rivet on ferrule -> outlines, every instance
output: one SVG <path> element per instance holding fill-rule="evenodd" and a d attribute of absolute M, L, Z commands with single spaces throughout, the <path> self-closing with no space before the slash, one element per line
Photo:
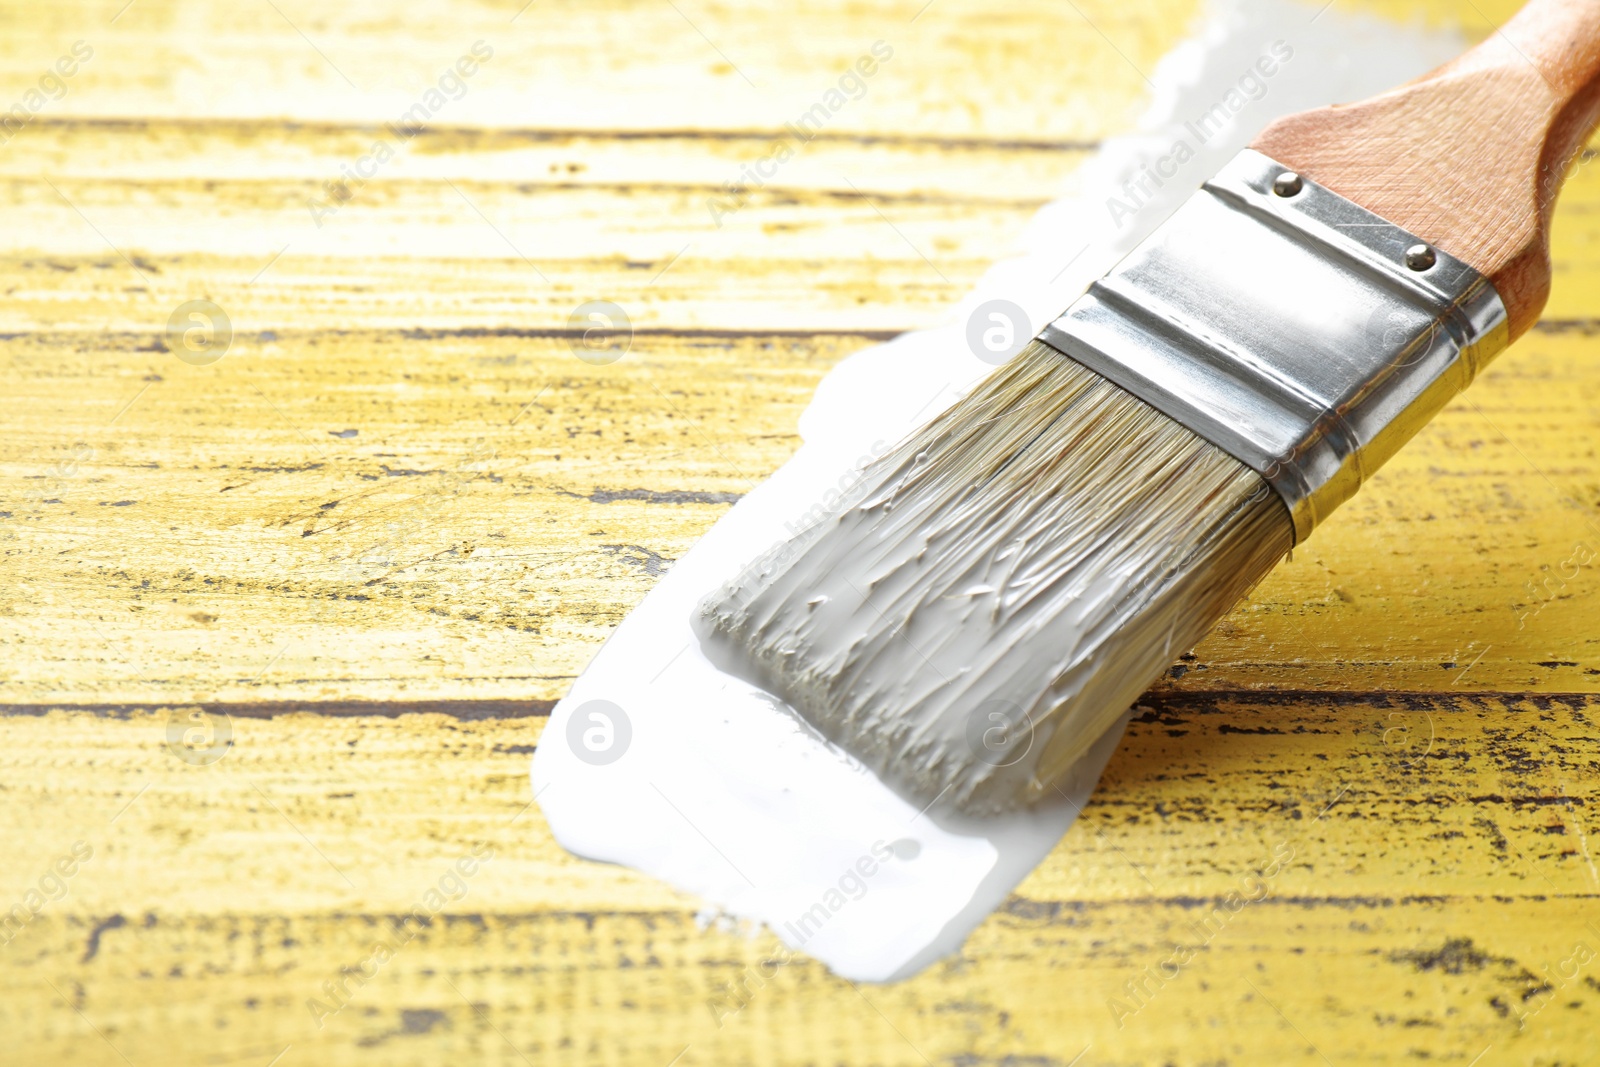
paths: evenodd
<path fill-rule="evenodd" d="M 1414 271 L 1424 271 L 1434 266 L 1436 262 L 1436 256 L 1433 250 L 1426 244 L 1418 243 L 1407 248 L 1404 254 L 1404 261 L 1407 267 Z"/>
<path fill-rule="evenodd" d="M 1303 186 L 1301 178 L 1293 172 L 1283 172 L 1276 177 L 1272 187 L 1275 194 L 1281 197 L 1291 197 L 1299 193 Z"/>

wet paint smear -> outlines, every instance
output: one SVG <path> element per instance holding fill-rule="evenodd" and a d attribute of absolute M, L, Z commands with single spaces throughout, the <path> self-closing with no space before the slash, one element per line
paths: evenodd
<path fill-rule="evenodd" d="M 1020 238 L 1021 254 L 995 264 L 942 325 L 855 353 L 826 376 L 799 424 L 804 446 L 775 476 L 745 496 L 671 569 L 613 634 L 553 713 L 533 760 L 532 789 L 557 841 L 580 857 L 627 865 L 701 898 L 707 914 L 759 925 L 848 979 L 881 982 L 906 978 L 959 946 L 1068 831 L 1121 737 L 1126 715 L 1075 766 L 1057 799 L 991 819 L 950 819 L 918 810 L 848 755 L 828 744 L 775 697 L 714 667 L 697 644 L 690 621 L 700 600 L 794 530 L 808 511 L 853 485 L 854 471 L 955 402 L 995 368 L 969 342 L 969 325 L 1002 313 L 1024 341 L 1146 236 L 1271 119 L 1322 104 L 1364 98 L 1423 73 L 1465 49 L 1458 31 L 1401 26 L 1373 16 L 1260 0 L 1236 0 L 1213 5 L 1195 32 L 1158 63 L 1148 110 L 1132 133 L 1110 140 L 1066 180 L 1063 196 L 1040 210 Z"/>

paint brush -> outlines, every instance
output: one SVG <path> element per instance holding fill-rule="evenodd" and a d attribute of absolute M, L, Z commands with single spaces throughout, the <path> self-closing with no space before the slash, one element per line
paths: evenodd
<path fill-rule="evenodd" d="M 967 814 L 997 813 L 1042 800 L 1139 695 L 1503 349 L 1536 321 L 1550 289 L 1548 227 L 1559 186 L 1600 116 L 1600 0 L 1535 0 L 1476 48 L 1426 76 L 1359 104 L 1323 108 L 1278 120 L 1012 359 L 957 403 L 865 469 L 849 498 L 702 600 L 694 623 L 704 650 L 717 665 L 764 688 L 915 803 Z"/>

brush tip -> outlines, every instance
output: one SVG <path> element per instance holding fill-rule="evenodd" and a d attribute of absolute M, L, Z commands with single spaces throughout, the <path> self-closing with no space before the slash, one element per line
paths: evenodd
<path fill-rule="evenodd" d="M 1034 342 L 964 399 L 863 471 L 855 496 L 771 555 L 771 567 L 753 568 L 703 600 L 695 623 L 704 647 L 718 665 L 766 689 L 917 805 L 969 815 L 993 814 L 1042 800 L 1170 662 L 1171 651 L 1188 648 L 1289 549 L 1294 534 L 1283 505 L 1254 472 L 1147 405 L 1040 342 Z M 885 518 L 898 502 L 915 521 Z"/>

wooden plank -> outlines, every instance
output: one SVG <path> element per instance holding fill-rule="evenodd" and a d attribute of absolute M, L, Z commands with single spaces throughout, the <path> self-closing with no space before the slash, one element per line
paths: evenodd
<path fill-rule="evenodd" d="M 440 130 L 422 134 L 368 184 L 346 180 L 374 135 L 348 126 L 299 128 L 287 152 L 273 136 L 281 128 L 261 123 L 54 123 L 40 122 L 0 163 L 18 219 L 0 238 L 0 281 L 13 296 L 0 316 L 0 329 L 159 330 L 176 305 L 201 293 L 224 308 L 239 331 L 316 327 L 565 328 L 573 307 L 598 295 L 620 302 L 641 328 L 888 330 L 933 321 L 1008 245 L 1027 217 L 1054 192 L 1082 149 L 949 144 L 919 139 L 858 140 L 836 137 L 811 143 L 766 188 L 735 200 L 725 190 L 767 146 L 764 139 L 674 135 L 642 140 L 615 136 Z"/>
<path fill-rule="evenodd" d="M 166 715 L 0 717 L 15 863 L 30 885 L 76 840 L 94 853 L 5 948 L 0 1015 L 19 1062 L 116 1062 L 90 1023 L 132 1062 L 265 1062 L 288 1045 L 303 1063 L 420 1063 L 462 1058 L 498 1063 L 666 1063 L 758 1063 L 1068 1062 L 1087 1044 L 1098 1062 L 1321 1062 L 1402 1063 L 1417 1056 L 1464 1063 L 1490 1045 L 1510 1061 L 1555 1057 L 1586 1039 L 1598 997 L 1590 965 L 1560 982 L 1578 941 L 1599 948 L 1594 830 L 1597 698 L 1240 699 L 1186 695 L 1157 700 L 1131 728 L 1078 828 L 955 958 L 895 988 L 853 987 L 802 958 L 766 967 L 776 943 L 697 927 L 691 901 L 624 869 L 575 861 L 552 843 L 526 797 L 525 764 L 542 719 L 234 717 L 231 749 L 214 764 L 191 767 L 165 752 Z M 494 849 L 427 926 L 401 921 L 478 841 Z M 379 969 L 363 963 L 398 927 L 415 932 Z M 349 1007 L 334 1013 L 323 984 L 344 980 Z M 1178 944 L 1196 949 L 1192 961 L 1161 967 Z M 47 980 L 85 1014 L 64 1010 Z M 341 978 L 363 964 L 370 980 Z"/>
<path fill-rule="evenodd" d="M 112 24 L 116 6 L 73 0 L 39 11 L 24 0 L 11 0 L 7 47 L 0 51 L 0 80 L 25 87 L 79 38 L 96 50 L 49 113 L 80 116 L 198 117 L 213 116 L 383 122 L 398 118 L 480 39 L 494 52 L 456 98 L 446 100 L 433 118 L 463 125 L 598 130 L 680 129 L 777 130 L 810 108 L 880 39 L 895 53 L 867 82 L 867 91 L 831 116 L 828 128 L 1038 139 L 1097 137 L 1124 124 L 1146 86 L 1142 76 L 1186 31 L 1195 7 L 1184 0 L 1159 0 L 1137 10 L 1110 0 L 1082 0 L 1076 12 L 1033 0 L 997 11 L 973 0 L 924 0 L 872 7 L 836 0 L 777 11 L 754 1 L 661 3 L 553 1 L 517 14 L 526 0 L 414 7 L 371 1 L 332 6 L 297 0 L 238 6 L 179 0 L 140 0 Z M 1070 76 L 1039 77 L 1066 66 Z"/>
<path fill-rule="evenodd" d="M 558 337 L 319 331 L 246 339 L 215 367 L 189 368 L 133 334 L 86 343 L 33 334 L 6 341 L 15 411 L 4 432 L 9 633 L 4 639 L 3 703 L 388 699 L 554 699 L 610 629 L 722 510 L 793 451 L 795 420 L 822 372 L 861 338 L 640 336 L 623 362 L 591 368 Z M 1600 687 L 1600 581 L 1580 546 L 1598 546 L 1595 439 L 1600 378 L 1583 331 L 1537 333 L 1493 369 L 1208 638 L 1176 684 L 1212 688 L 1593 691 Z"/>

